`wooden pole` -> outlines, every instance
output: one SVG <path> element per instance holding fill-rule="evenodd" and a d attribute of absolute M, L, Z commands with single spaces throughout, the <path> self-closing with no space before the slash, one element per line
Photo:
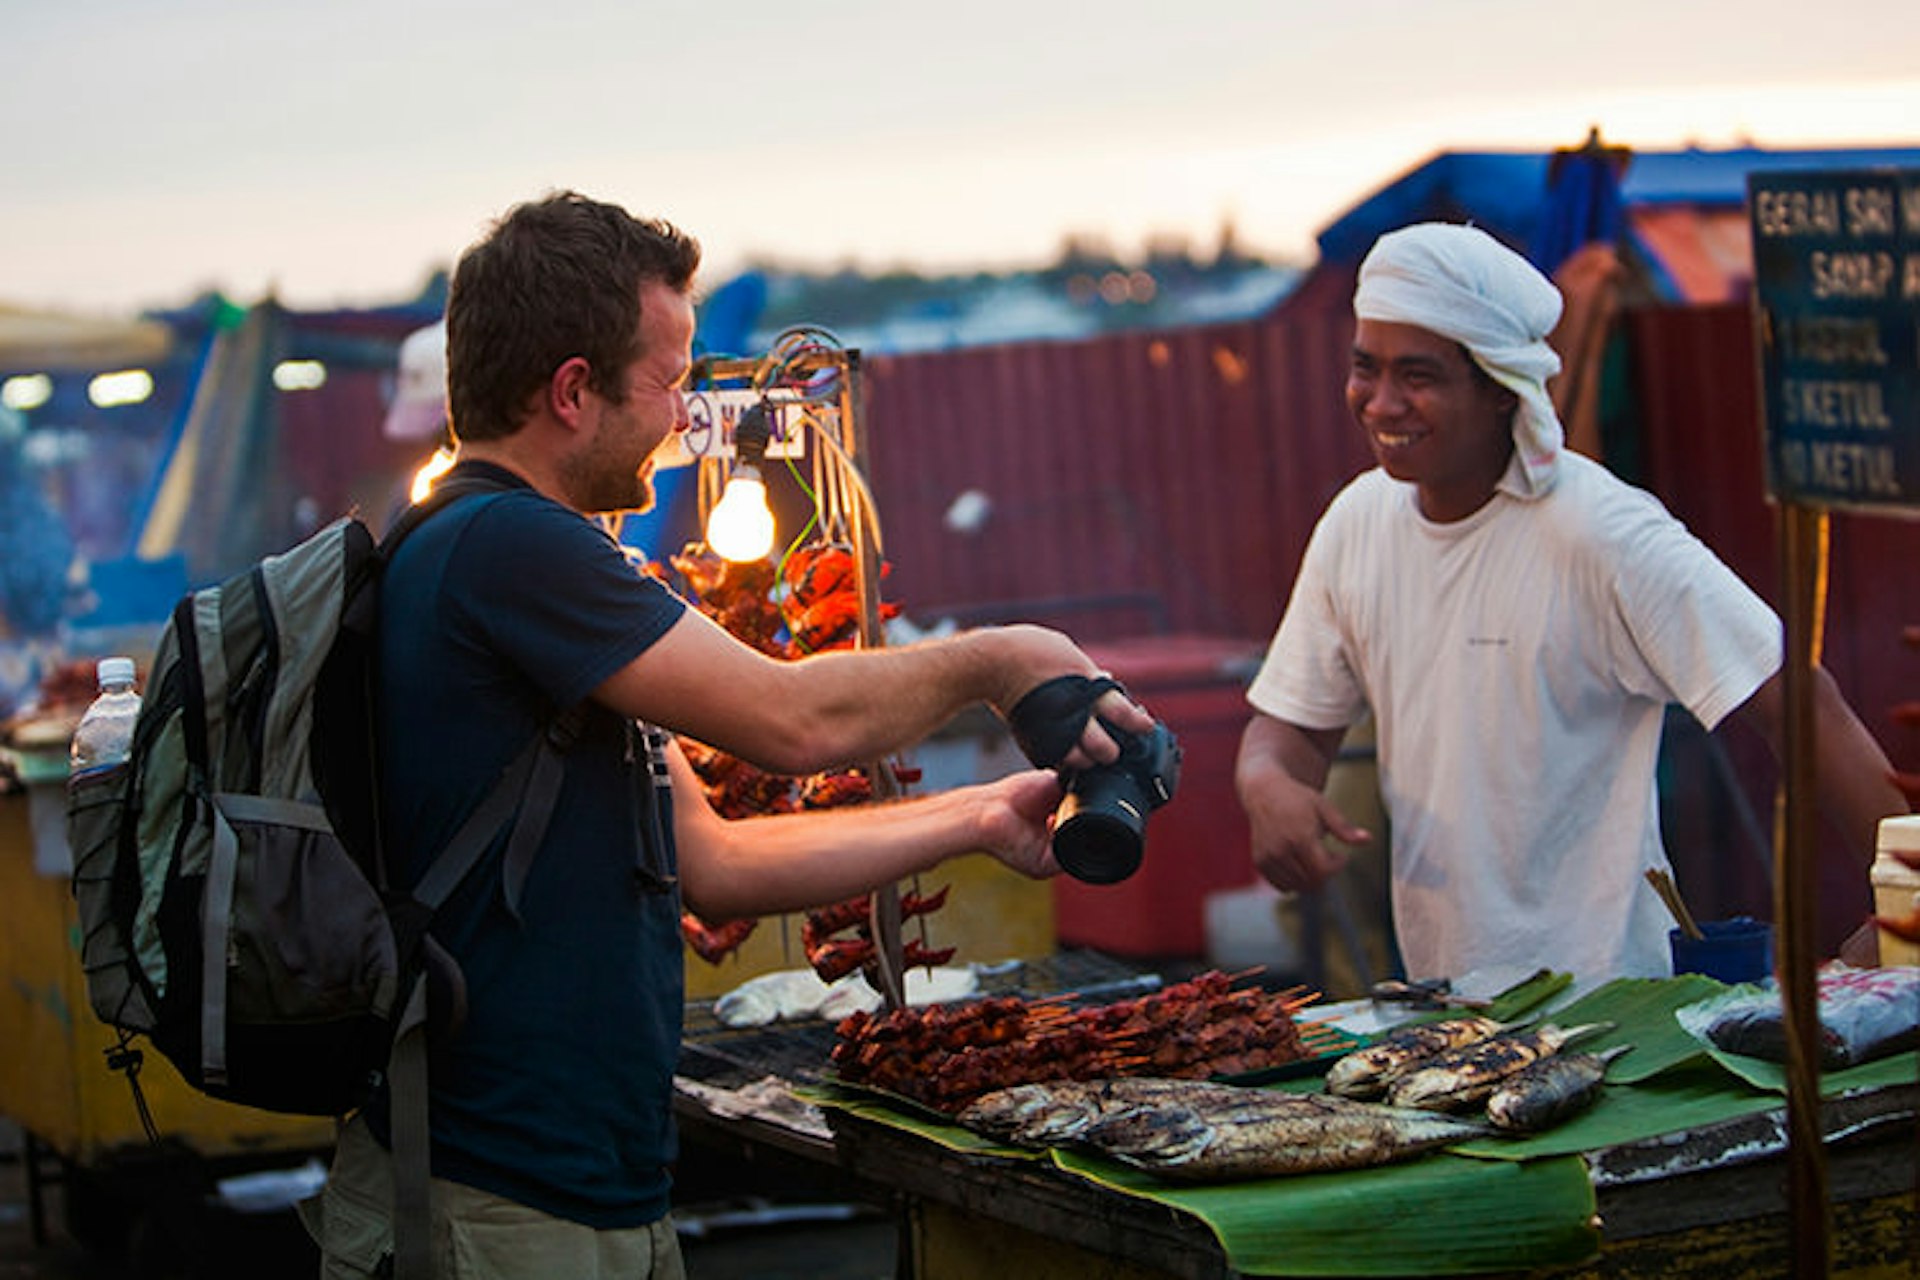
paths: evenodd
<path fill-rule="evenodd" d="M 860 604 L 859 634 L 862 648 L 882 647 L 885 641 L 880 612 L 881 557 L 874 534 L 877 521 L 861 485 L 850 485 L 848 512 L 856 586 Z M 905 1008 L 902 916 L 898 884 L 890 883 L 876 888 L 871 897 L 871 919 L 882 998 L 889 1009 Z M 842 445 L 849 464 L 864 483 L 868 442 L 861 401 L 859 352 L 845 351 L 839 392 Z M 887 759 L 874 760 L 869 767 L 875 801 L 884 803 L 899 796 L 900 789 Z"/>
<path fill-rule="evenodd" d="M 1785 813 L 1776 851 L 1775 902 L 1779 980 L 1787 1037 L 1790 1245 L 1793 1276 L 1813 1280 L 1828 1275 L 1828 1194 L 1820 1120 L 1816 926 L 1818 915 L 1816 789 L 1813 675 L 1819 641 L 1817 587 L 1827 514 L 1792 501 L 1780 504 L 1785 636 L 1783 660 Z"/>

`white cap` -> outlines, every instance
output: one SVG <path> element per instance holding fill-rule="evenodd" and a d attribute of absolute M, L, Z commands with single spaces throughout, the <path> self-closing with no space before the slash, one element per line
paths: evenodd
<path fill-rule="evenodd" d="M 135 678 L 135 664 L 132 658 L 121 656 L 100 659 L 97 664 L 96 671 L 98 682 L 102 686 L 112 683 L 132 683 Z"/>
<path fill-rule="evenodd" d="M 1881 819 L 1878 825 L 1877 847 L 1881 850 L 1895 850 L 1908 853 L 1920 852 L 1920 814 L 1891 816 Z"/>
<path fill-rule="evenodd" d="M 446 332 L 444 320 L 406 336 L 400 346 L 395 394 L 384 422 L 383 435 L 390 440 L 409 442 L 434 440 L 446 418 Z"/>

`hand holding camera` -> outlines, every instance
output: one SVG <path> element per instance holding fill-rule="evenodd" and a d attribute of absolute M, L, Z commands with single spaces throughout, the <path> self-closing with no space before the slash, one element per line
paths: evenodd
<path fill-rule="evenodd" d="M 1130 733 L 1103 719 L 1099 721 L 1120 747 L 1119 757 L 1111 763 L 1062 772 L 1066 794 L 1056 812 L 1052 850 L 1063 871 L 1083 881 L 1104 886 L 1124 880 L 1139 867 L 1144 851 L 1144 826 L 1149 813 L 1170 801 L 1177 787 L 1182 754 L 1175 735 L 1161 722 L 1144 734 Z M 1083 729 L 1097 699 L 1119 685 L 1108 677 L 1062 676 L 1034 688 L 1015 705 L 1008 719 L 1016 742 L 1036 767 L 1056 768 Z"/>

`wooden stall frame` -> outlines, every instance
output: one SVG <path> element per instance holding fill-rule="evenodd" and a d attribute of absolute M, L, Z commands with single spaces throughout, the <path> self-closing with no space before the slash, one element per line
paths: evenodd
<path fill-rule="evenodd" d="M 780 402 L 792 408 L 781 443 L 790 458 L 804 454 L 813 460 L 813 526 L 828 536 L 845 536 L 852 546 L 859 606 L 858 644 L 862 648 L 881 648 L 885 642 L 880 610 L 882 543 L 878 513 L 864 472 L 869 443 L 862 409 L 860 352 L 842 345 L 828 330 L 798 325 L 778 334 L 762 357 L 702 358 L 689 382 L 696 388 L 747 390 L 769 400 L 777 390 L 787 393 Z M 872 929 L 879 961 L 878 979 L 888 1008 L 905 1006 L 902 922 L 898 884 L 889 883 L 872 894 Z M 702 527 L 723 490 L 734 454 L 735 421 L 723 419 L 712 447 L 699 456 L 699 511 Z M 885 760 L 868 765 L 876 800 L 897 798 L 901 785 Z M 824 393 L 809 393 L 813 386 L 824 386 Z M 816 447 L 807 451 L 809 433 Z"/>

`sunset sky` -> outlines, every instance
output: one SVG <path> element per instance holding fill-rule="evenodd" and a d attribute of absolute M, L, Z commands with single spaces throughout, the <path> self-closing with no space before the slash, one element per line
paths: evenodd
<path fill-rule="evenodd" d="M 1 0 L 0 134 L 12 155 L 0 208 L 0 301 L 102 313 L 181 304 L 209 286 L 247 303 L 274 291 L 291 306 L 372 305 L 409 298 L 508 204 L 562 185 L 680 222 L 706 243 L 711 284 L 757 255 L 806 266 L 1012 267 L 1050 261 L 1067 233 L 1102 234 L 1125 256 L 1164 233 L 1210 247 L 1229 218 L 1252 249 L 1307 259 L 1315 231 L 1368 192 L 1442 149 L 1543 149 L 1579 143 L 1591 125 L 1628 147 L 1920 144 L 1920 28 L 1909 0 L 1539 3 L 1535 0 L 1190 0 L 980 1 L 964 6 L 829 0 L 814 5 L 676 0 L 529 4 L 348 0 L 304 6 L 232 0 L 63 4 Z"/>

